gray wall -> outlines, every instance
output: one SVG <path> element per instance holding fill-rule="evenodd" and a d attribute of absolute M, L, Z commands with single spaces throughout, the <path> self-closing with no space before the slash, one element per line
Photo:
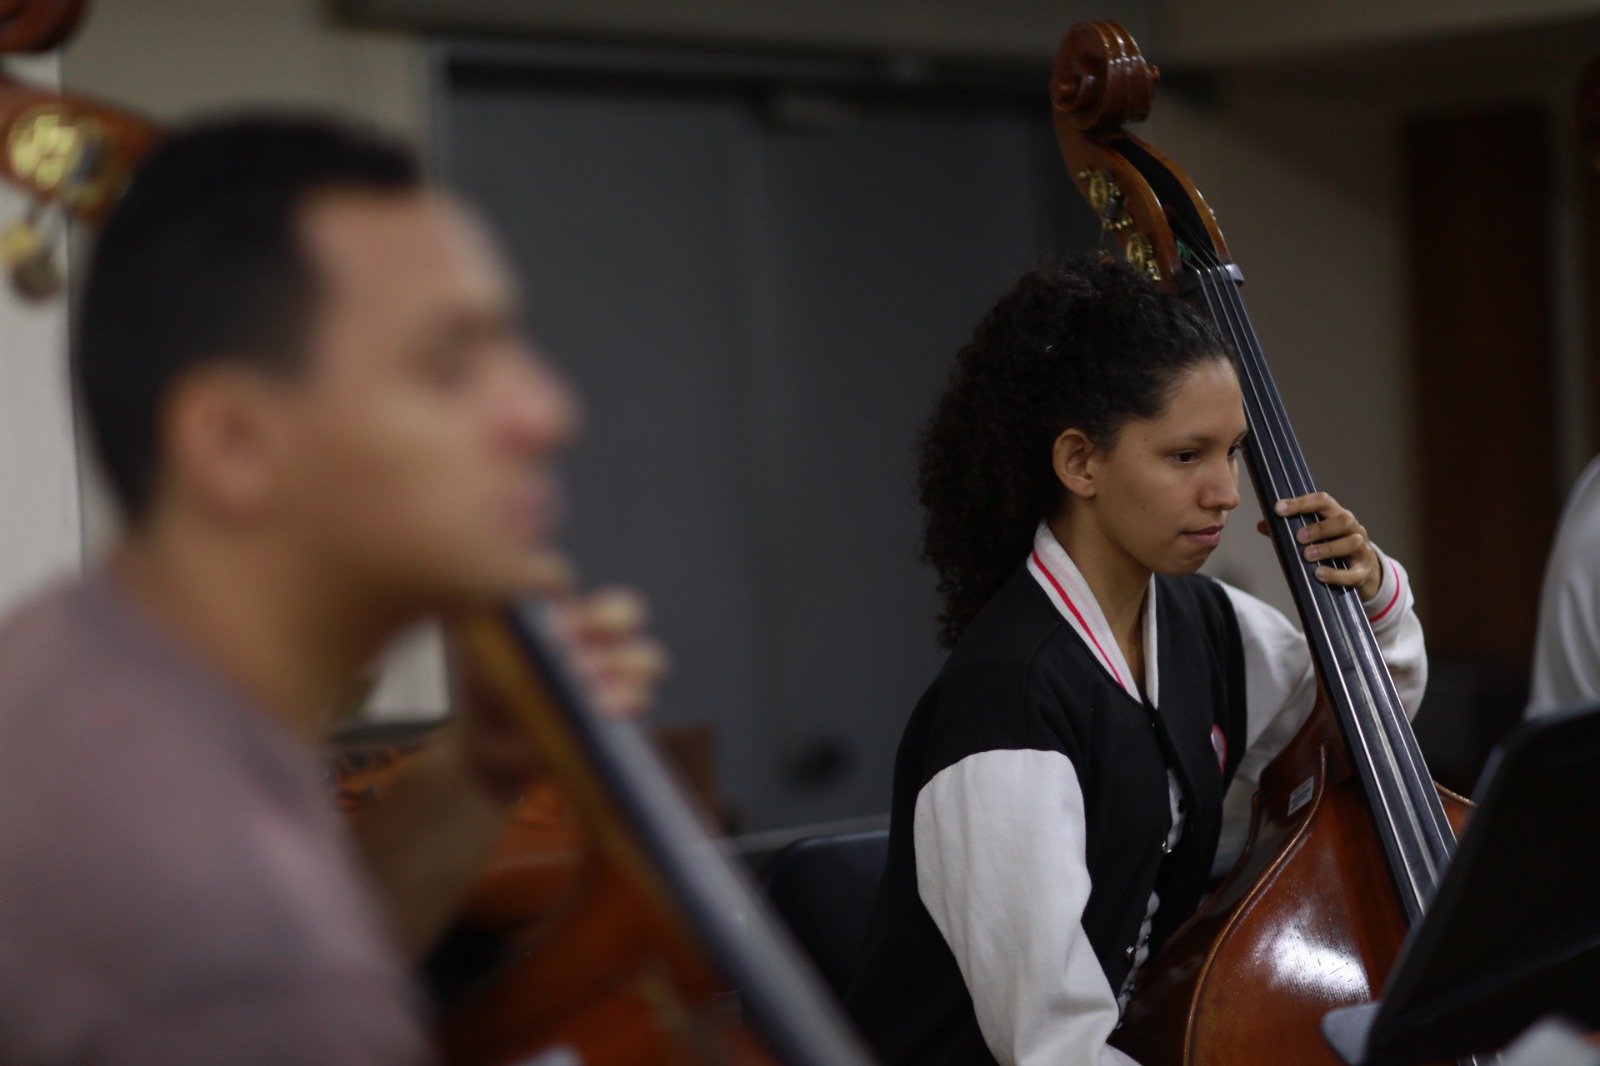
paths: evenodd
<path fill-rule="evenodd" d="M 565 79 L 496 51 L 494 62 L 445 64 L 441 102 L 447 177 L 481 205 L 505 240 L 525 283 L 529 328 L 589 401 L 587 436 L 568 466 L 573 508 L 565 535 L 587 580 L 626 580 L 648 593 L 677 664 L 658 713 L 665 722 L 708 721 L 717 727 L 723 792 L 746 830 L 884 811 L 895 744 L 910 708 L 937 668 L 933 573 L 917 561 L 919 516 L 914 499 L 914 442 L 958 345 L 999 290 L 1045 251 L 1077 243 L 1062 212 L 1092 225 L 1066 183 L 1040 95 L 969 89 L 889 90 L 848 65 L 743 69 L 735 75 L 693 65 L 672 76 Z"/>

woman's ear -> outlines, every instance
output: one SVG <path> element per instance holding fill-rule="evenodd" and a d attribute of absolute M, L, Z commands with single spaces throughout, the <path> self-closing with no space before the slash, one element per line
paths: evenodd
<path fill-rule="evenodd" d="M 1077 497 L 1086 498 L 1094 496 L 1096 491 L 1094 458 L 1097 450 L 1093 443 L 1081 429 L 1069 428 L 1061 433 L 1054 442 L 1052 450 L 1052 465 L 1055 476 L 1067 491 Z"/>

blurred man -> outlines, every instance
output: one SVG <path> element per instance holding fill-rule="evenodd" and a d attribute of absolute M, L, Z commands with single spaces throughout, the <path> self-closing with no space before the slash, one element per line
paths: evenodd
<path fill-rule="evenodd" d="M 428 1060 L 406 956 L 429 942 L 502 828 L 503 813 L 531 771 L 531 754 L 505 725 L 467 712 L 366 826 L 366 845 L 378 882 L 365 876 L 333 815 L 314 751 L 333 710 L 396 631 L 429 613 L 520 595 L 549 580 L 547 545 L 557 501 L 551 461 L 574 433 L 578 415 L 568 388 L 524 345 L 508 272 L 473 218 L 425 183 L 405 151 L 319 122 L 259 119 L 217 123 L 173 135 L 141 169 L 101 237 L 86 288 L 74 370 L 77 394 L 127 528 L 107 564 L 32 600 L 0 628 L 0 1059 L 8 1063 L 404 1064 Z M 660 659 L 630 621 L 580 634 L 578 665 L 616 710 L 642 700 Z"/>

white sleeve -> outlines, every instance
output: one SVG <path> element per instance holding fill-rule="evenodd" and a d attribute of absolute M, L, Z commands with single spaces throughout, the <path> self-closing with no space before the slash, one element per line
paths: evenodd
<path fill-rule="evenodd" d="M 969 756 L 935 775 L 918 794 L 913 823 L 918 895 L 952 951 L 975 1006 L 978 1026 L 990 1051 L 1003 1066 L 1057 1066 L 1064 1063 L 1129 1066 L 1133 1061 L 1105 1043 L 1120 1018 L 1116 998 L 1080 923 L 1090 890 L 1085 850 L 1086 828 L 1083 798 L 1074 766 L 1064 753 L 1039 750 L 995 750 Z"/>
<path fill-rule="evenodd" d="M 1600 458 L 1590 463 L 1568 498 L 1547 565 L 1541 592 L 1528 715 L 1546 713 L 1600 697 Z"/>
<path fill-rule="evenodd" d="M 1316 700 L 1316 679 L 1308 645 L 1300 629 L 1278 610 L 1243 591 L 1219 581 L 1228 595 L 1238 622 L 1243 645 L 1248 713 L 1247 750 L 1240 763 L 1237 778 L 1253 786 L 1258 783 L 1261 770 L 1284 748 L 1309 715 Z M 1427 677 L 1427 661 L 1422 628 L 1414 610 L 1414 599 L 1406 571 L 1399 563 L 1379 553 L 1385 574 L 1376 595 L 1362 603 L 1408 717 L 1414 717 L 1421 703 Z"/>
<path fill-rule="evenodd" d="M 1533 717 L 1595 699 L 1600 693 L 1600 595 L 1600 558 L 1569 559 L 1567 567 L 1547 580 L 1541 601 L 1528 714 Z"/>

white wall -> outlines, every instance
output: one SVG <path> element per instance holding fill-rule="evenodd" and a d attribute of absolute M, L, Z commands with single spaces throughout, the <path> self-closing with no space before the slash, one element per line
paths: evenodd
<path fill-rule="evenodd" d="M 42 303 L 25 303 L 7 283 L 0 282 L 0 612 L 53 575 L 77 570 L 81 556 L 81 528 L 76 471 L 76 452 L 66 379 L 66 302 L 59 297 Z M 7 60 L 6 74 L 39 85 L 57 85 L 59 71 L 55 56 Z M 0 188 L 0 225 L 7 225 L 26 210 L 26 201 L 19 192 Z"/>
<path fill-rule="evenodd" d="M 63 79 L 68 89 L 102 96 L 166 122 L 225 107 L 270 105 L 327 108 L 353 120 L 367 121 L 422 142 L 426 124 L 419 41 L 408 35 L 346 28 L 333 23 L 322 0 L 94 0 L 78 35 L 64 52 Z"/>

